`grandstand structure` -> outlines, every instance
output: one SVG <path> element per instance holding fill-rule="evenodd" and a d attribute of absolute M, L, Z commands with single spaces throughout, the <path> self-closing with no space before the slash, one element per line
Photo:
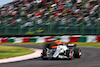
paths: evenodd
<path fill-rule="evenodd" d="M 64 35 L 68 34 L 72 35 L 76 34 L 85 35 L 91 34 L 89 35 L 100 35 L 100 0 L 14 0 L 13 2 L 6 4 L 1 7 L 0 8 L 0 35 Z"/>

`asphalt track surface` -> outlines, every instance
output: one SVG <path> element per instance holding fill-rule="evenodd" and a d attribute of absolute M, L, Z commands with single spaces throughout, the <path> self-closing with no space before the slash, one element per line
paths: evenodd
<path fill-rule="evenodd" d="M 0 67 L 100 67 L 100 48 L 96 48 L 86 47 L 80 47 L 82 50 L 82 57 L 80 59 L 76 58 L 72 60 L 42 60 L 42 58 L 37 58 L 24 61 L 17 62 L 11 63 L 0 64 Z M 26 45 L 24 46 L 20 46 L 20 47 L 35 48 L 41 49 L 43 47 L 39 45 Z"/>

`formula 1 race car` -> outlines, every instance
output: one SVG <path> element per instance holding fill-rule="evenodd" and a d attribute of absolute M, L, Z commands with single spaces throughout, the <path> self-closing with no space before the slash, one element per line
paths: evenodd
<path fill-rule="evenodd" d="M 43 59 L 43 60 L 50 59 L 66 59 L 64 58 L 72 60 L 74 58 L 80 58 L 82 54 L 81 51 L 81 49 L 80 48 L 76 48 L 76 44 L 72 44 L 60 42 L 53 42 L 55 43 L 50 43 L 45 45 L 41 56 Z"/>

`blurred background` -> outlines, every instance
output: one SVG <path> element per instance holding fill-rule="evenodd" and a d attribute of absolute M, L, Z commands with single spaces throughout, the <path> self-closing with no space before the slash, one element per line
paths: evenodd
<path fill-rule="evenodd" d="M 23 36 L 40 35 L 100 35 L 100 0 L 2 0 L 2 1 L 0 0 L 0 36 Z"/>

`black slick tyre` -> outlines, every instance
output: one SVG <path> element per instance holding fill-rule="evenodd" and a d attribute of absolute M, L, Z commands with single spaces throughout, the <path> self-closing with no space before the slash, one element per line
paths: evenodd
<path fill-rule="evenodd" d="M 74 56 L 73 54 L 74 54 L 73 50 L 71 49 L 66 51 L 66 56 L 67 56 L 69 60 L 73 60 Z"/>
<path fill-rule="evenodd" d="M 81 58 L 82 52 L 81 54 L 81 49 L 77 48 L 75 48 L 74 51 L 74 57 L 77 58 Z"/>
<path fill-rule="evenodd" d="M 47 49 L 43 49 L 42 58 L 43 60 L 47 60 L 46 55 L 47 57 Z"/>

